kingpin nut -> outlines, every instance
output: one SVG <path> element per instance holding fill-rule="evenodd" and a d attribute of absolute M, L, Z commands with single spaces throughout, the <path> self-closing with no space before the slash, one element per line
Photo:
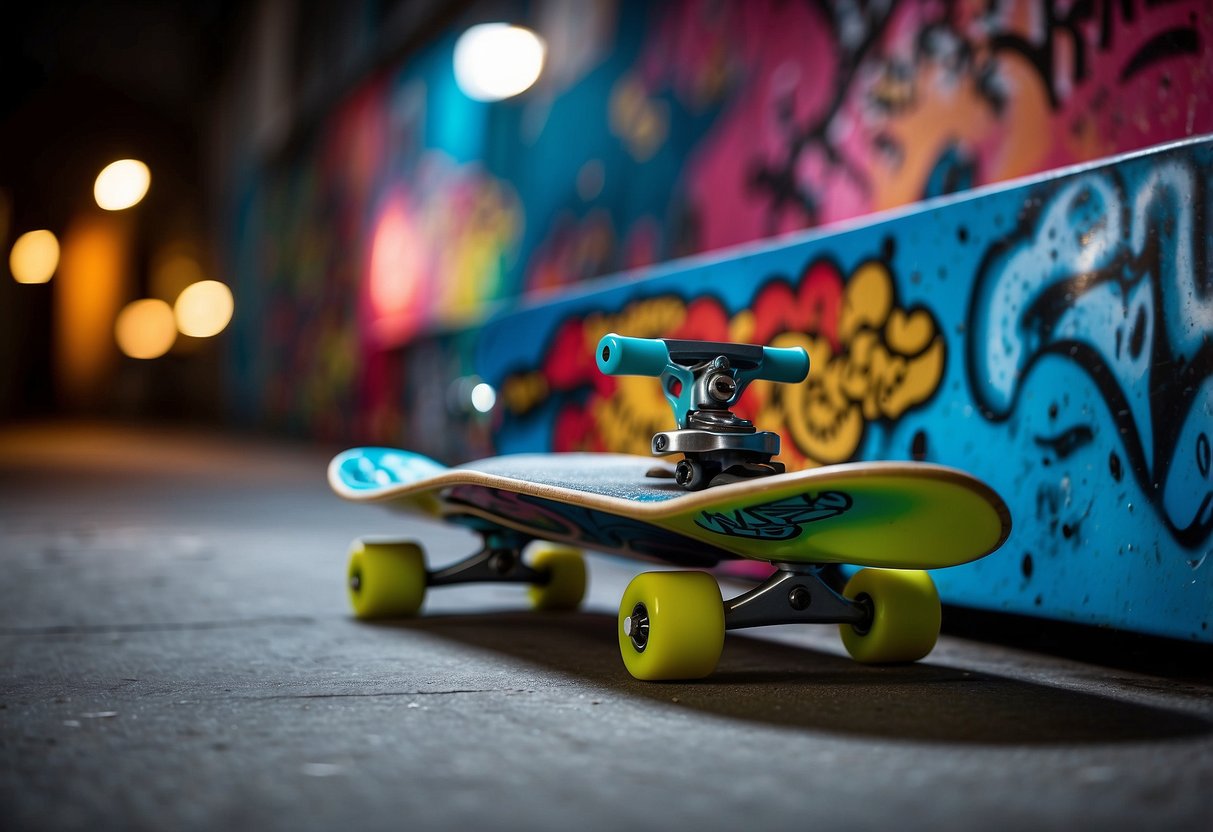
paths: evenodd
<path fill-rule="evenodd" d="M 709 380 L 708 391 L 712 398 L 720 402 L 728 402 L 733 398 L 737 391 L 737 385 L 735 379 L 730 375 L 722 373 L 714 376 Z"/>

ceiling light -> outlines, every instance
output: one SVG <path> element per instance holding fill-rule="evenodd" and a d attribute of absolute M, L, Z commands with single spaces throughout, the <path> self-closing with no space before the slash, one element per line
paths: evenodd
<path fill-rule="evenodd" d="M 459 88 L 471 98 L 481 101 L 497 101 L 517 95 L 530 88 L 538 78 L 543 66 L 546 49 L 544 42 L 536 33 L 526 28 L 503 23 L 487 23 L 470 27 L 459 37 L 454 50 L 454 71 Z"/>

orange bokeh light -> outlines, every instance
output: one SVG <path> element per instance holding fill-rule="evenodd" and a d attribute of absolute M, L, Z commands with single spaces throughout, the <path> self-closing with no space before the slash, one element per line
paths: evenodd
<path fill-rule="evenodd" d="M 55 326 L 56 366 L 61 393 L 69 406 L 90 406 L 103 400 L 119 355 L 113 337 L 113 323 L 126 296 L 130 282 L 131 226 L 127 218 L 119 214 L 91 214 L 80 216 L 70 223 L 64 235 L 55 296 Z"/>

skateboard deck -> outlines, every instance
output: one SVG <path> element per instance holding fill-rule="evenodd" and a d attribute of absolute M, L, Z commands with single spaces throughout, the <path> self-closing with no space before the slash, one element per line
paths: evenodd
<path fill-rule="evenodd" d="M 843 564 L 901 569 L 934 569 L 979 559 L 998 548 L 1010 534 L 1010 515 L 1003 501 L 984 483 L 960 471 L 924 462 L 859 462 L 743 480 L 696 492 L 677 487 L 671 467 L 649 457 L 593 453 L 506 455 L 448 468 L 419 454 L 387 448 L 366 447 L 349 450 L 332 459 L 328 472 L 329 483 L 338 496 L 485 530 L 508 529 L 527 537 L 689 567 L 709 568 L 726 560 L 742 558 L 788 564 Z"/>

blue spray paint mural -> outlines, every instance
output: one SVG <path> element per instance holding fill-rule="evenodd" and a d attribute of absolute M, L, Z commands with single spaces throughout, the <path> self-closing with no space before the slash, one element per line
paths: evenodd
<path fill-rule="evenodd" d="M 1105 408 L 1036 441 L 1064 459 L 1095 439 L 1095 422 L 1104 417 L 1114 424 L 1122 447 L 1110 452 L 1107 475 L 1116 483 L 1127 473 L 1154 499 L 1161 521 L 1180 544 L 1195 548 L 1208 539 L 1213 519 L 1213 483 L 1210 479 L 1210 415 L 1213 411 L 1213 343 L 1213 285 L 1208 258 L 1207 170 L 1199 170 L 1191 158 L 1171 157 L 1148 168 L 1113 169 L 1076 177 L 1024 213 L 1020 228 L 993 246 L 978 275 L 971 315 L 968 367 L 975 400 L 993 420 L 1006 420 L 1016 412 L 1027 376 L 1045 359 L 1067 361 L 1088 375 L 1099 389 Z"/>

